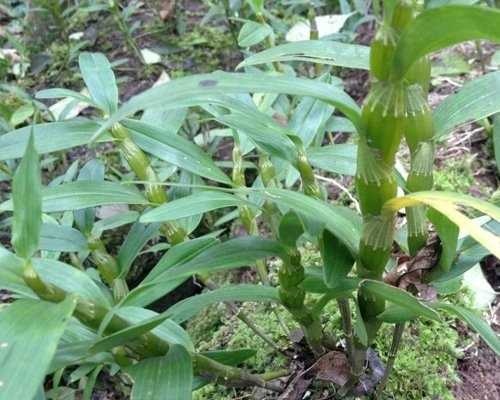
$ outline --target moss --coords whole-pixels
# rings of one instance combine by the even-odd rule
[[[434,188],[437,190],[451,191],[464,193],[468,193],[470,188],[475,182],[471,166],[471,160],[466,158],[461,158],[457,159],[447,159],[440,169],[434,173]]]
[[[187,329],[192,338],[196,348],[201,351],[246,348],[257,349],[256,355],[245,362],[243,366],[252,372],[259,373],[286,368],[288,362],[287,358],[273,349],[254,333],[249,327],[236,317],[228,314],[225,308],[214,307],[200,314],[188,324]],[[242,307],[242,311],[251,317],[254,323],[264,332],[281,348],[286,348],[288,340],[287,336],[269,305],[248,303]],[[218,385],[209,384],[194,393],[194,400],[215,399],[221,400],[238,398],[234,389]],[[279,310],[279,317],[289,330],[297,327],[285,311]]]
[[[450,320],[442,322],[414,321],[406,328],[402,341],[402,345],[395,362],[394,368],[384,392],[383,399],[392,399],[421,400],[429,399],[452,400],[453,396],[451,388],[453,384],[458,382],[458,377],[455,370],[457,348],[459,341],[458,333],[450,326]],[[384,325],[376,342],[379,352],[385,360],[390,347],[390,340],[386,339],[392,336],[392,326]]]

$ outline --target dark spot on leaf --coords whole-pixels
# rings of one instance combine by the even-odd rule
[[[199,86],[204,87],[213,87],[217,85],[218,81],[214,80],[203,80],[199,82]]]

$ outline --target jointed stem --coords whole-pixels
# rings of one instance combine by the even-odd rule
[[[375,398],[379,398],[383,391],[394,365],[394,364],[400,344],[405,325],[405,322],[396,324],[394,330],[393,335],[393,339],[389,355],[384,374],[376,390]]]
[[[350,361],[351,365],[353,365],[353,355],[354,357],[353,350],[354,352],[353,345],[353,331],[351,317],[351,313],[349,304],[349,300],[345,298],[338,298],[337,302],[341,316],[342,324],[342,328],[345,336],[346,342],[346,349],[348,358]]]

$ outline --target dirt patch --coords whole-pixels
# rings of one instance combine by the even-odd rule
[[[477,347],[475,346],[466,351],[464,358],[458,362],[458,374],[462,382],[454,388],[453,392],[457,400],[496,400],[500,399],[500,358],[485,344],[481,341]]]

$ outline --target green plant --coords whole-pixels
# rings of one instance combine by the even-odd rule
[[[424,248],[430,219],[441,241],[438,256],[426,258],[425,273],[415,273],[418,287],[447,284],[490,253],[500,257],[499,207],[464,195],[431,191],[434,143],[458,124],[498,112],[488,103],[457,114],[449,110],[467,106],[460,92],[432,115],[426,101],[429,80],[428,53],[467,39],[500,40],[500,12],[483,7],[445,6],[424,11],[416,18],[413,2],[385,2],[384,19],[371,49],[339,43],[330,46],[343,57],[324,57],[314,41],[294,44],[295,52],[286,60],[319,61],[340,66],[370,68],[373,85],[362,109],[342,90],[337,79],[326,72],[313,81],[273,72],[215,73],[182,78],[148,90],[119,105],[116,80],[108,60],[101,54],[81,53],[80,67],[89,95],[63,89],[39,91],[38,98],[68,97],[87,103],[97,111],[94,119],[80,119],[28,126],[0,136],[0,160],[22,159],[13,177],[11,199],[0,205],[0,211],[13,211],[11,243],[15,253],[0,247],[0,285],[22,297],[0,313],[0,399],[35,398],[47,372],[60,377],[64,368],[87,366],[82,375],[90,374],[85,394],[89,399],[96,377],[104,367],[132,376],[134,398],[191,398],[191,391],[209,381],[282,390],[273,379],[287,373],[279,370],[256,375],[236,366],[254,354],[246,348],[200,353],[180,325],[208,305],[223,302],[233,311],[236,302],[268,302],[284,308],[303,331],[306,342],[316,360],[336,346],[321,322],[326,306],[335,299],[340,313],[351,377],[339,394],[359,393],[359,383],[372,373],[365,357],[384,323],[395,324],[392,344],[384,375],[360,394],[379,397],[392,369],[406,322],[416,319],[439,320],[439,311],[458,316],[473,328],[499,354],[500,339],[474,312],[451,303],[413,296],[410,285],[402,287],[398,268],[389,271],[399,209],[407,209],[409,256],[414,256]],[[178,133],[180,123],[169,110],[198,106],[227,128],[233,143],[229,177],[208,153]],[[92,160],[79,171],[75,165],[46,187],[42,187],[39,155],[87,144],[95,144],[112,141],[125,163],[126,174]],[[314,167],[341,174],[354,174],[362,215],[347,207],[329,204],[314,171]],[[203,214],[233,206],[248,235],[220,242],[215,231],[196,238]],[[126,279],[132,264],[148,241],[162,236],[161,249],[169,249],[136,288],[129,289]],[[194,275],[211,290],[181,301],[160,314],[145,308]],[[326,126],[335,109],[345,115],[357,132],[357,145],[322,145]],[[212,285],[211,276],[214,272],[253,265],[262,284]],[[411,151],[412,163],[406,183],[393,173],[395,156],[404,136]],[[320,249],[323,267],[307,269],[298,247],[305,240]],[[106,231],[132,224],[115,258],[106,247]],[[270,62],[282,63],[284,50],[278,46],[247,58],[241,66]],[[96,221],[95,207],[127,204],[130,210]],[[488,226],[479,226],[462,212],[460,206],[467,206],[491,217]],[[265,258],[279,257],[278,288],[272,286]],[[268,227],[268,238],[261,237],[260,221]],[[257,333],[250,315],[241,319]],[[249,175],[249,154],[258,156]],[[471,236],[458,242],[459,227]],[[286,127],[278,123],[280,115],[290,118]],[[397,185],[407,193],[396,198]],[[12,373],[19,364],[23,365],[22,374]]]

